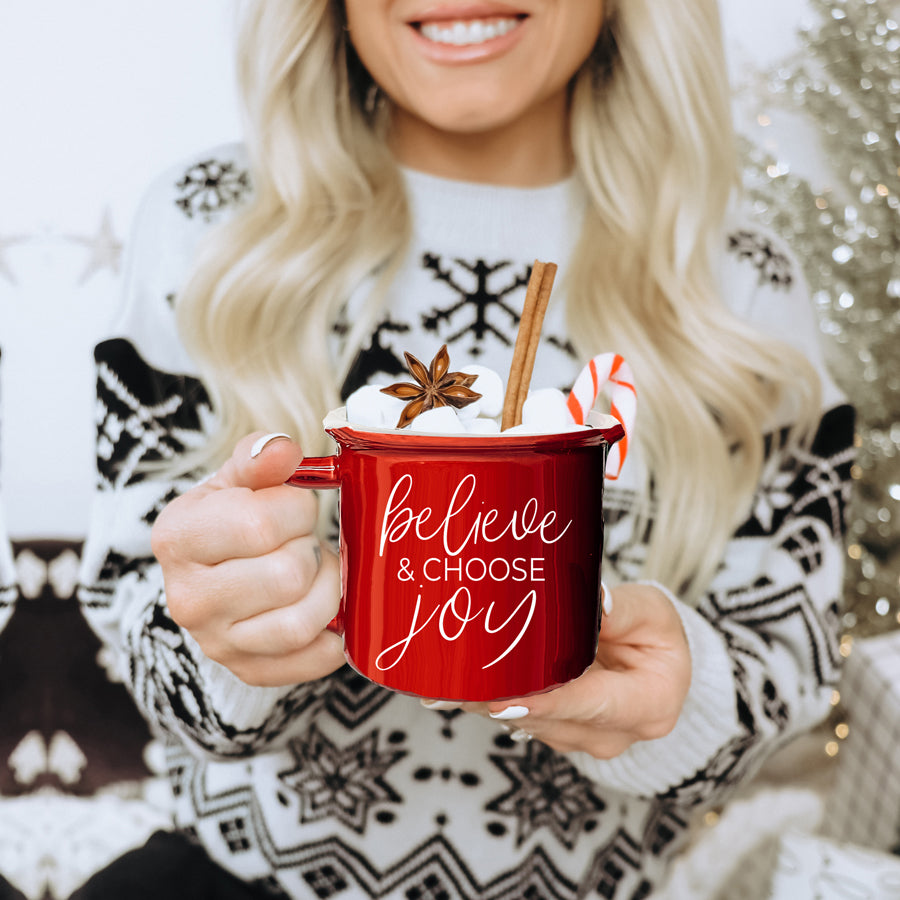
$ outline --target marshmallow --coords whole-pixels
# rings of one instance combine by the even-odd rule
[[[461,417],[473,419],[479,416],[486,417],[494,417],[500,415],[503,408],[505,392],[503,381],[497,372],[491,369],[477,364],[463,366],[460,371],[478,376],[471,389],[481,394],[481,398],[460,411]]]
[[[478,376],[471,389],[483,394],[481,398],[468,406],[458,410],[448,406],[432,409],[418,415],[406,430],[419,433],[457,435],[466,433],[480,436],[501,434],[497,416],[501,413],[504,399],[504,387],[499,375],[489,368],[477,365],[470,365],[461,370]],[[522,423],[501,433],[505,436],[561,433],[583,430],[586,426],[575,424],[565,395],[557,389],[548,388],[531,391],[523,406]],[[380,392],[382,385],[374,384],[364,386],[353,392],[346,400],[346,421],[352,426],[363,429],[367,428],[394,429],[407,402]]]
[[[576,423],[570,423],[561,427],[551,429],[544,427],[537,423],[533,424],[524,423],[517,426],[513,426],[499,433],[502,437],[520,435],[533,435],[558,434],[580,432],[591,430],[588,426],[581,425]]]
[[[346,414],[348,423],[358,427],[392,428],[396,426],[406,402],[380,392],[383,385],[366,385],[354,391],[346,400]]]
[[[524,403],[522,413],[522,424],[546,432],[557,432],[565,429],[574,422],[568,408],[566,396],[559,390],[552,388],[546,388],[529,392],[528,396]]]
[[[481,435],[495,435],[500,433],[500,427],[495,419],[487,418],[477,418],[464,422],[467,433]]]
[[[622,423],[612,415],[602,413],[592,409],[588,414],[585,423],[587,427],[598,429],[608,429]]]
[[[445,406],[431,409],[419,414],[412,422],[409,430],[417,432],[444,434],[463,434],[466,430],[457,413],[453,408]]]

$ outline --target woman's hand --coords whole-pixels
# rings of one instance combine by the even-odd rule
[[[223,665],[248,684],[274,686],[315,680],[337,669],[344,661],[341,638],[324,629],[337,612],[340,595],[340,567],[336,556],[321,546],[314,533],[318,504],[314,493],[283,484],[303,457],[299,445],[282,437],[267,442],[261,432],[239,441],[232,456],[215,475],[170,503],[159,516],[152,533],[153,550],[163,569],[167,601],[173,619],[192,635],[206,655]]]
[[[618,756],[636,742],[663,737],[674,728],[691,683],[691,658],[678,611],[659,589],[646,584],[625,584],[615,589],[612,613],[603,617],[598,650],[593,665],[578,679],[552,691],[518,700],[462,705],[466,710],[489,714],[529,734],[561,752],[582,751],[602,760]]]

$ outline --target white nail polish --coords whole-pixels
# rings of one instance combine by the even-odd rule
[[[525,743],[529,742],[533,739],[533,735],[521,729],[517,729],[510,734],[510,737],[514,742]]]
[[[521,706],[511,706],[499,712],[495,713],[490,713],[490,718],[498,720],[513,720],[522,718],[528,715],[530,711],[527,707]]]
[[[420,702],[422,706],[429,710],[444,711],[454,710],[459,708],[459,703],[451,701],[422,699]]]
[[[601,585],[602,607],[604,614],[608,616],[611,615],[613,608],[613,600],[611,592],[607,585],[601,580]]]
[[[259,438],[253,445],[250,451],[250,456],[253,460],[260,455],[267,445],[277,439],[291,439],[290,435],[282,433],[270,433]]]

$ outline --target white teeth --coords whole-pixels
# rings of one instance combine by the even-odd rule
[[[421,24],[420,31],[423,36],[432,42],[460,46],[483,43],[501,36],[511,31],[520,24],[517,18],[495,20],[488,23],[481,20],[465,21],[459,21],[440,25],[435,23]]]

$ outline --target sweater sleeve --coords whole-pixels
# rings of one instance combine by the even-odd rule
[[[222,666],[207,658],[187,632],[174,623],[167,610],[161,569],[151,553],[151,525],[165,505],[197,481],[195,477],[169,478],[157,466],[200,444],[213,417],[209,398],[178,338],[171,300],[184,278],[192,250],[211,224],[227,212],[227,203],[197,197],[192,188],[214,173],[231,172],[231,184],[241,184],[238,162],[225,150],[164,175],[151,188],[140,207],[127,250],[123,304],[112,335],[95,349],[97,396],[96,401],[97,481],[80,575],[79,598],[84,616],[111,654],[115,675],[123,680],[154,730],[180,737],[195,751],[223,757],[245,756],[287,739],[325,690],[324,682],[277,688],[249,687]],[[233,204],[240,199],[233,192],[221,194]]]
[[[695,610],[669,594],[682,619],[692,656],[692,680],[684,708],[673,731],[662,739],[637,743],[615,759],[599,761],[584,754],[573,754],[573,762],[585,775],[616,790],[688,805],[716,803],[760,766],[769,753],[825,718],[840,670],[839,638],[846,510],[853,453],[854,415],[825,372],[817,344],[817,328],[804,283],[789,253],[764,233],[743,231],[728,283],[743,296],[731,299],[740,314],[757,327],[800,348],[821,372],[823,408],[815,438],[802,448],[788,440],[788,427],[774,429],[765,439],[765,462],[750,513],[729,541],[716,576]],[[629,549],[620,547],[616,555],[629,557]],[[744,253],[749,244],[756,253]]]

